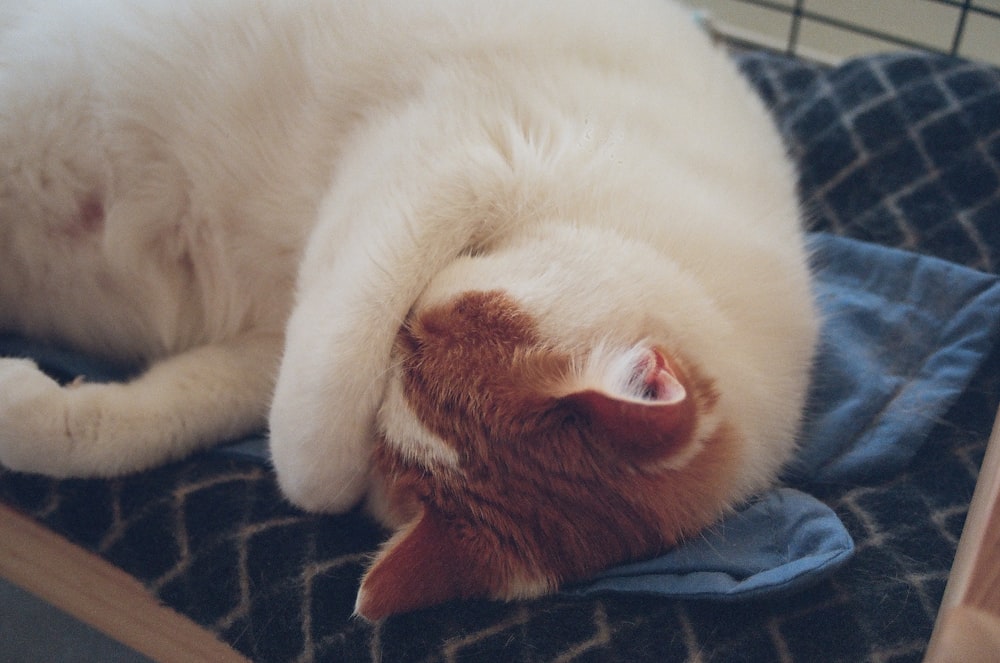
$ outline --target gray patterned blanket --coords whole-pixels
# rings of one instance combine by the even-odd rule
[[[1000,395],[1000,354],[995,347],[946,410],[934,416],[908,458],[875,477],[802,475],[788,479],[836,513],[854,542],[854,557],[831,575],[791,593],[722,602],[618,591],[560,595],[526,603],[467,602],[395,617],[375,627],[350,617],[358,580],[368,556],[384,535],[359,513],[330,518],[305,514],[284,503],[266,466],[238,456],[202,455],[148,473],[109,481],[57,481],[0,471],[0,498],[137,577],[162,601],[204,625],[255,661],[920,661],[933,624]],[[772,108],[802,173],[802,194],[813,230],[926,255],[986,273],[1000,271],[1000,72],[990,67],[933,55],[907,54],[862,58],[831,69],[767,53],[739,55],[740,65]],[[72,376],[81,358],[4,339],[5,353],[18,346]]]

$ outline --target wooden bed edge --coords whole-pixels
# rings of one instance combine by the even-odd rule
[[[96,555],[77,546],[6,504],[0,503],[0,576],[118,641],[155,660],[166,663],[207,661],[223,663],[248,662],[244,657],[188,618],[161,604],[134,578]]]
[[[997,660],[1000,650],[1000,409],[998,411],[978,479],[926,656],[925,663],[989,663]]]

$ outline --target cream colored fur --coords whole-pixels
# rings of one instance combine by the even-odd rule
[[[647,341],[678,348],[718,384],[721,416],[738,423],[746,445],[734,501],[766,486],[793,448],[816,333],[792,170],[763,106],[682,9],[662,0],[50,0],[0,9],[0,327],[117,359],[151,362],[151,369],[130,384],[59,386],[24,360],[0,360],[0,464],[56,476],[104,476],[140,470],[269,423],[275,469],[288,498],[307,509],[341,511],[365,495],[374,426],[416,439],[418,457],[449,458],[388,383],[395,335],[409,313],[471,289],[505,289],[535,317],[546,339],[582,359],[597,346],[627,352]]]

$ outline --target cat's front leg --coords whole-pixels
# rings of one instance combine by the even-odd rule
[[[341,513],[349,510],[361,500],[368,488],[371,445],[374,436],[373,415],[381,399],[386,373],[385,361],[388,356],[395,330],[386,328],[385,322],[344,315],[350,304],[333,307],[342,315],[330,315],[332,305],[323,301],[323,294],[314,290],[303,297],[289,323],[287,341],[269,417],[271,454],[281,488],[288,499],[300,507],[312,511]]]
[[[42,372],[33,362],[21,359],[0,359],[0,465],[10,469],[59,477],[108,477],[139,471],[185,456],[197,450],[262,428],[281,346],[280,334],[243,336],[223,344],[202,346],[155,363],[144,374],[127,383],[74,383],[63,387]]]
[[[281,488],[290,500],[308,510],[342,512],[358,504],[368,488],[376,415],[388,381],[393,343],[415,301],[437,274],[460,255],[500,236],[516,221],[499,211],[508,208],[510,163],[488,136],[478,147],[468,136],[455,137],[450,122],[427,122],[428,111],[437,116],[439,100],[428,101],[432,109],[416,104],[392,121],[372,129],[338,165],[339,176],[321,206],[300,270],[296,305],[286,329],[286,344],[270,414],[271,454]],[[433,160],[421,149],[399,148],[417,145],[436,146]]]

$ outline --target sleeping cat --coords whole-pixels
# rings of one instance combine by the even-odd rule
[[[0,18],[0,329],[148,368],[129,383],[59,385],[26,359],[0,359],[0,465],[62,478],[111,476],[140,471],[268,425],[276,475],[287,498],[309,511],[343,512],[365,498],[373,515],[396,530],[363,579],[356,610],[369,620],[464,596],[509,599],[540,595],[613,564],[660,553],[769,485],[794,448],[817,330],[792,168],[765,110],[728,61],[692,23],[686,10],[662,0],[38,0],[5,3]]]

